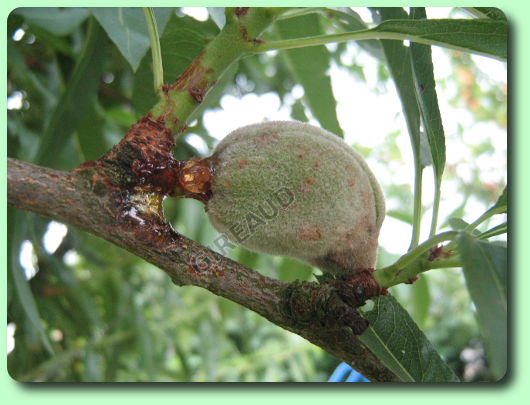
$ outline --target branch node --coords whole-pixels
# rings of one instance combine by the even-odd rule
[[[284,316],[288,318],[296,324],[303,326],[307,326],[316,324],[324,328],[342,327],[346,326],[351,328],[354,334],[359,335],[368,327],[368,321],[361,316],[355,307],[365,304],[359,302],[352,289],[343,282],[336,281],[322,284],[296,281],[291,283],[285,290],[280,308]]]
[[[344,280],[344,284],[350,289],[352,289],[357,303],[356,306],[363,306],[366,300],[381,295],[387,295],[388,292],[386,288],[380,286],[374,278],[373,274],[375,270],[372,268],[358,268],[352,276],[347,276]]]

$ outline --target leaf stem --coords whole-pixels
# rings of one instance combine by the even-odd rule
[[[163,68],[160,44],[156,21],[152,7],[144,7],[143,9],[149,33],[153,66],[153,77],[155,93],[159,94],[162,98],[162,88],[164,79]]]
[[[304,7],[302,8],[295,8],[286,12],[279,16],[277,20],[282,20],[296,17],[309,14],[318,13],[323,11],[327,9],[324,7]]]
[[[431,226],[430,230],[429,237],[434,237],[437,227],[439,208],[440,204],[441,190],[441,177],[435,174],[435,187],[433,205],[432,217],[431,222]]]
[[[413,226],[411,243],[409,249],[409,251],[413,249],[417,246],[419,242],[420,230],[421,226],[422,204],[422,169],[419,156],[419,152],[416,152],[414,157],[415,163],[414,191]]]
[[[457,268],[462,266],[462,264],[461,260],[459,256],[451,256],[453,257],[432,261],[427,261],[423,267],[425,271],[434,269],[449,268]]]
[[[470,232],[480,225],[482,223],[494,215],[499,214],[506,212],[506,207],[504,206],[499,206],[501,207],[497,207],[489,209],[476,220],[465,228],[464,231],[469,232]]]
[[[428,269],[426,267],[428,260],[426,255],[430,249],[445,241],[455,239],[459,231],[449,231],[433,236],[409,252],[399,258],[394,264],[380,269],[376,269],[373,274],[374,278],[381,287],[388,287],[405,282],[420,273]]]
[[[353,40],[367,40],[380,39],[401,40],[399,41],[407,40],[428,45],[435,45],[466,52],[469,52],[494,58],[500,60],[506,60],[506,58],[483,51],[468,48],[446,42],[423,38],[421,35],[415,35],[405,32],[395,32],[383,31],[377,26],[373,28],[362,30],[352,31],[334,34],[318,35],[316,36],[274,41],[263,43],[253,48],[253,53],[260,53],[272,50],[280,50],[312,46],[323,45],[328,43],[343,42]]]
[[[506,206],[500,206],[496,207],[490,209],[485,212],[476,220],[463,229],[463,233],[464,232],[470,233],[482,223],[486,221],[486,220],[494,215],[504,213],[506,212]],[[456,241],[452,241],[451,243],[447,245],[447,249],[453,249],[456,245]],[[479,237],[480,239],[480,234]]]
[[[254,48],[254,53],[259,53],[274,50],[279,50],[312,46],[321,45],[334,42],[342,42],[350,40],[381,39],[399,39],[392,36],[391,38],[384,35],[389,33],[383,33],[383,36],[378,36],[382,33],[377,34],[368,29],[365,30],[335,34],[321,35],[311,37],[307,37],[274,41],[261,44]]]

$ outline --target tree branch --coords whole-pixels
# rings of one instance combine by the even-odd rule
[[[192,285],[201,287],[240,304],[258,313],[275,324],[301,336],[353,366],[372,381],[397,381],[396,377],[359,341],[352,330],[352,307],[343,299],[348,295],[333,284],[321,284],[305,282],[287,283],[269,278],[218,254],[175,232],[164,219],[155,198],[149,192],[120,188],[110,183],[101,166],[95,165],[67,172],[44,168],[9,158],[8,163],[8,203],[17,208],[34,212],[71,225],[104,239],[131,252],[164,270],[177,286]],[[362,319],[354,319],[353,322],[362,322]]]

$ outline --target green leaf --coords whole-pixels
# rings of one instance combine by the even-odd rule
[[[110,38],[130,65],[135,72],[138,67],[141,60],[150,46],[150,42],[148,29],[143,10],[137,7],[95,7],[90,9],[92,13],[104,29]],[[163,32],[165,26],[173,12],[173,8],[153,8],[159,33]]]
[[[307,122],[310,120],[309,119],[306,114],[305,108],[301,99],[299,99],[295,101],[291,107],[291,117],[296,120],[303,122]]]
[[[53,34],[60,36],[66,35],[71,33],[89,16],[89,12],[84,8],[35,7],[27,8],[26,7],[17,9],[13,12],[22,16],[28,24],[37,26],[42,28]]]
[[[384,21],[370,31],[387,34],[396,34],[396,39],[405,38],[409,40],[426,44],[442,46],[467,52],[477,53],[503,60],[507,59],[508,32],[507,22],[502,20],[482,19],[431,19],[429,20],[392,20]]]
[[[473,228],[476,227],[483,222],[494,215],[507,213],[508,196],[507,191],[507,186],[503,189],[503,193],[499,197],[495,204],[487,210],[471,225]]]
[[[426,277],[423,275],[416,281],[410,286],[411,296],[415,318],[420,327],[423,328],[428,317],[431,300],[428,281]]]
[[[474,15],[480,18],[488,18],[496,20],[502,20],[507,21],[506,17],[503,11],[498,8],[490,7],[465,7],[465,9]]]
[[[426,133],[430,152],[430,158],[433,166],[434,174],[435,186],[433,202],[433,214],[431,228],[431,237],[435,233],[437,225],[440,197],[442,177],[446,162],[445,137],[441,116],[439,109],[433,67],[431,46],[413,42],[410,46],[410,53],[416,96],[424,129]],[[422,21],[426,18],[425,8],[419,7],[414,7],[411,12],[411,18],[416,18]]]
[[[104,117],[99,112],[99,107],[94,99],[92,105],[87,108],[87,112],[84,115],[77,129],[77,137],[84,160],[96,160],[109,150],[110,145],[107,144],[103,131]]]
[[[412,219],[413,228],[411,246],[417,245],[419,237],[422,204],[421,199],[422,172],[424,167],[431,163],[432,159],[425,151],[425,135],[420,132],[420,114],[414,90],[414,79],[410,59],[410,48],[404,46],[401,41],[381,40],[383,49],[389,70],[395,84],[398,95],[400,99],[408,131],[413,153],[415,175],[414,194],[414,203]],[[408,14],[401,8],[393,7],[386,7],[384,8],[375,8],[372,10],[379,14],[374,16],[384,20],[402,18],[408,18]]]
[[[427,132],[423,131],[420,130],[420,148],[419,155],[421,166],[421,167],[425,167],[433,165],[433,161],[431,152],[429,142],[427,135]]]
[[[454,230],[463,230],[467,228],[470,224],[464,220],[460,218],[454,218],[454,217],[448,219],[448,223],[450,227]],[[477,230],[473,230],[472,232],[474,235],[478,235],[481,233]]]
[[[30,323],[37,333],[43,345],[50,355],[54,356],[54,351],[42,325],[39,311],[28,281],[25,276],[24,271],[20,265],[19,260],[20,247],[24,238],[25,224],[22,220],[21,212],[17,211],[8,206],[8,233],[9,237],[8,242],[8,261],[9,271],[11,272],[18,301]]]
[[[499,197],[494,206],[490,208],[490,210],[494,209],[498,209],[502,210],[503,213],[507,212],[508,198],[507,190],[507,186],[506,185],[502,193]]]
[[[160,42],[164,69],[164,83],[173,83],[178,76],[186,69],[194,58],[202,51],[206,44],[202,32],[201,27],[206,24],[197,21],[189,17],[184,17],[180,18],[173,14],[160,38]],[[158,98],[153,89],[153,75],[151,69],[151,55],[149,51],[143,58],[134,76],[133,98],[132,99],[133,105],[138,113],[143,114],[147,113],[157,102]]]
[[[476,308],[478,321],[484,341],[486,351],[490,364],[491,369],[496,378],[500,379],[506,374],[507,360],[507,289],[506,285],[507,273],[507,248],[481,240],[477,240],[467,233],[462,232],[457,238],[466,282],[471,298]]]
[[[410,54],[413,72],[414,83],[414,87],[422,121],[426,132],[432,161],[437,181],[441,181],[441,177],[444,170],[446,157],[445,152],[445,136],[438,104],[438,99],[436,93],[432,59],[430,46],[416,43],[411,43],[410,48]],[[418,16],[425,19],[425,14]]]
[[[370,322],[369,328],[360,336],[360,340],[393,372],[404,382],[457,382],[458,378],[442,359],[422,332],[414,322],[406,310],[391,295],[375,297],[373,309],[363,314]]]
[[[72,74],[60,99],[43,133],[35,159],[35,163],[46,166],[57,168],[58,162],[57,157],[66,145],[70,137],[81,121],[86,111],[95,99],[106,53],[106,46],[108,42],[104,33],[97,23],[91,20],[83,49]]]
[[[479,239],[485,239],[506,233],[508,229],[508,225],[507,222],[505,222],[492,228],[486,231],[479,235]]]
[[[336,111],[336,102],[332,92],[331,81],[326,72],[329,68],[330,54],[325,46],[315,46],[310,47],[286,50],[283,54],[293,77],[304,89],[304,97],[312,113],[320,123],[322,127],[339,136],[344,137],[338,121]],[[286,39],[312,36],[323,34],[318,15],[314,14],[309,14],[284,20],[277,21],[277,31],[280,38]]]
[[[413,150],[416,161],[420,159],[421,144],[420,135],[420,114],[414,91],[414,83],[412,69],[410,63],[409,55],[410,49],[405,47],[401,41],[381,40],[387,63],[402,105]],[[383,19],[404,18],[408,17],[404,10],[400,8],[381,8],[379,11]]]

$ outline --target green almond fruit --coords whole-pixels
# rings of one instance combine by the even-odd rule
[[[362,157],[338,137],[318,127],[295,121],[278,121],[251,125],[235,130],[219,143],[210,159],[212,172],[211,195],[206,204],[207,215],[215,228],[231,240],[252,251],[294,258],[328,272],[343,276],[374,266],[379,232],[385,213],[384,197],[377,181]]]

